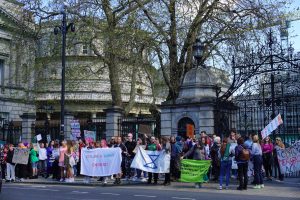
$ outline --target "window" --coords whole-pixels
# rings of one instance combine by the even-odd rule
[[[2,60],[0,60],[0,86],[3,86],[4,84],[4,61]]]
[[[82,54],[86,55],[87,53],[88,55],[88,45],[87,44],[83,44],[82,49]]]

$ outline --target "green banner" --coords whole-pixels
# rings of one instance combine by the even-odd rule
[[[181,160],[181,176],[180,181],[183,182],[192,182],[201,183],[206,181],[205,178],[207,175],[207,173],[211,164],[211,161],[209,160],[197,160],[183,159],[185,160]]]

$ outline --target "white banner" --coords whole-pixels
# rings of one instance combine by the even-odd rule
[[[276,130],[277,129],[279,125],[283,124],[283,121],[280,114],[278,114],[278,116],[273,119],[261,132],[262,137],[263,139],[272,133],[272,131]]]
[[[144,148],[139,147],[133,161],[132,160],[131,168],[139,169],[143,171],[155,173],[169,173],[170,171],[170,154],[165,153],[165,151],[149,151],[142,149]]]
[[[291,146],[289,148],[277,150],[277,154],[278,160],[280,166],[280,170],[282,174],[296,172],[300,170],[300,141],[298,141]]]
[[[81,169],[80,174],[90,176],[109,176],[115,174],[121,173],[121,165],[122,159],[121,152],[120,148],[104,148],[88,149],[84,148],[82,149],[81,158]]]

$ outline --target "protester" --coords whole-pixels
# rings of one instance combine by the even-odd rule
[[[228,139],[228,142],[229,144],[233,143],[237,143],[236,136],[237,132],[236,134],[236,130],[232,129],[230,133],[230,135]]]
[[[134,178],[134,170],[130,168],[130,166],[134,158],[135,154],[134,152],[133,152],[136,146],[136,142],[134,140],[133,142],[133,137],[132,133],[128,133],[127,137],[127,141],[125,142],[125,146],[127,150],[128,155],[124,158],[126,159],[125,162],[126,173],[125,175],[127,180],[132,178],[133,176]]]
[[[54,155],[53,157],[54,141],[50,141],[47,148],[46,147],[47,155],[47,173],[45,178],[48,178],[52,173],[53,175],[53,163],[55,159]]]
[[[247,176],[248,168],[248,162],[250,158],[250,154],[249,150],[247,150],[244,144],[244,140],[241,136],[237,141],[237,145],[239,145],[235,147],[235,159],[237,163],[238,167],[238,173],[239,185],[237,188],[237,190],[247,190],[248,180],[248,174]],[[247,154],[246,155],[246,150],[249,153]]]
[[[14,148],[13,144],[10,144],[9,147],[7,154],[7,160],[6,158],[7,168],[7,173],[6,182],[14,182],[15,180],[15,165],[12,161],[14,153]]]
[[[259,145],[259,140],[258,135],[254,135],[253,138],[252,154],[253,156],[254,174],[254,182],[257,184],[252,188],[257,189],[265,188],[264,187],[263,181],[262,164],[263,166],[262,151],[260,143]]]
[[[45,147],[44,148],[44,143],[40,143],[38,147],[39,147],[38,150],[39,166],[39,173],[42,177],[46,177],[47,163],[47,151]]]
[[[61,178],[60,181],[61,182],[65,181],[65,173],[64,175],[65,166],[64,157],[67,151],[68,150],[66,141],[65,140],[61,142],[61,145],[59,149],[59,159],[60,175]]]
[[[169,138],[165,137],[163,137],[162,140],[162,150],[164,150],[166,154],[170,154],[171,152],[171,145],[169,141]],[[165,185],[166,186],[171,184],[170,175],[170,171],[169,173],[165,173],[165,179],[163,185]]]
[[[183,150],[183,142],[180,140],[182,139],[181,136],[177,136],[176,138],[176,142],[175,143],[171,145],[171,164],[170,169],[172,174],[174,178],[174,181],[177,181],[180,177],[180,157],[182,156]]]
[[[74,182],[74,174],[73,165],[74,167],[76,163],[74,157],[74,153],[73,146],[71,141],[67,141],[67,151],[65,152],[64,159],[64,164],[66,172],[66,175],[65,182]]]
[[[220,180],[219,184],[220,184],[219,188],[220,190],[224,189],[222,188],[224,173],[226,177],[226,189],[228,189],[230,177],[230,171],[232,164],[232,157],[234,156],[235,150],[232,145],[228,143],[228,139],[226,137],[223,141],[219,151],[219,157],[221,162],[220,165],[221,166],[220,173]]]
[[[38,175],[38,171],[37,168],[39,160],[38,155],[38,149],[34,147],[32,143],[30,145],[30,154],[29,152],[31,166],[32,168],[32,176],[29,178],[34,179],[38,178],[37,173]]]
[[[142,182],[146,182],[147,180],[146,181],[147,175],[147,173],[142,171],[143,170],[137,169],[136,170],[137,177],[132,180],[135,181],[138,179],[141,179]],[[145,145],[143,145],[143,142],[141,138],[138,138],[137,140],[137,144],[133,152],[136,154],[138,150],[138,148],[142,148],[145,149]],[[143,177],[142,179],[142,172],[144,176]]]
[[[55,180],[59,181],[61,177],[60,178],[61,173],[60,175],[59,159],[59,143],[60,142],[56,141],[55,140],[52,152],[52,157],[54,158],[54,162],[52,164],[52,170],[53,174],[52,179],[57,179]]]
[[[76,172],[77,170],[77,176],[81,175],[80,174],[81,157],[81,151],[83,147],[84,149],[85,145],[82,139],[80,138],[78,141],[78,147],[79,145],[78,150],[78,157],[77,168]]]
[[[220,142],[221,138],[216,136],[214,139],[214,143],[212,147],[211,148],[210,152],[212,163],[212,175],[214,176],[213,181],[218,181],[218,180],[220,173],[220,163],[219,152],[221,144]]]
[[[120,148],[122,153],[122,163],[120,167],[122,168],[122,164],[123,166],[125,165],[125,161],[124,161],[128,154],[126,147],[122,142],[122,138],[121,137],[117,137],[116,140],[116,145],[115,143],[114,148]],[[121,181],[122,173],[120,173],[116,175],[116,178],[114,184],[121,184]]]
[[[15,171],[16,181],[20,182],[24,181],[24,180],[27,176],[27,165],[18,163],[18,164],[15,165]],[[18,148],[21,149],[27,149],[27,147],[22,143],[24,142],[20,142],[18,145]]]
[[[100,148],[106,149],[109,148],[105,139],[102,139],[100,143]],[[105,185],[107,184],[107,178],[109,177],[104,176],[106,177],[102,177],[102,184]]]
[[[0,160],[1,165],[2,179],[3,181],[6,177],[6,168],[7,162],[6,164],[7,156],[8,149],[6,145],[1,145]]]
[[[150,139],[150,143],[146,145],[146,150],[153,151],[159,151],[161,150],[161,146],[158,141],[158,139],[157,141],[153,135]],[[156,185],[158,180],[158,173],[154,173],[148,172],[148,179],[147,183],[150,184],[151,184],[152,180],[152,175],[154,179],[154,183],[152,184]]]
[[[275,175],[275,179],[278,171],[278,177],[280,181],[283,181],[284,179],[284,174],[281,173],[280,167],[277,155],[277,151],[280,150],[286,149],[285,148],[285,146],[280,137],[276,137],[275,146],[273,152],[274,163]]]
[[[183,155],[182,159],[185,158],[189,158],[187,157],[192,156],[192,159],[195,160],[205,160],[209,157],[207,157],[205,147],[201,140],[201,137],[196,143],[188,152]],[[202,187],[202,183],[200,182],[196,182],[195,184],[195,188],[200,188]]]
[[[273,145],[271,140],[269,136],[267,136],[263,141],[262,147],[263,159],[263,165],[265,170],[265,174],[267,178],[267,180],[272,180],[272,171],[273,155],[272,156],[273,150]]]

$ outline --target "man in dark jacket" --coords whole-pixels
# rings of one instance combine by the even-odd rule
[[[133,140],[133,136],[132,133],[129,133],[127,136],[127,141],[125,142],[125,146],[127,150],[127,156],[125,157],[125,161],[126,175],[125,173],[126,179],[129,179],[134,176],[134,170],[131,169],[130,166],[134,158],[135,154],[134,152],[133,152],[136,146],[136,141]]]
[[[9,147],[9,149],[7,153],[7,161],[6,159],[7,165],[7,175],[6,182],[11,182],[9,181],[14,182],[15,180],[15,164],[12,162],[14,153],[14,148],[12,144],[10,144]]]

